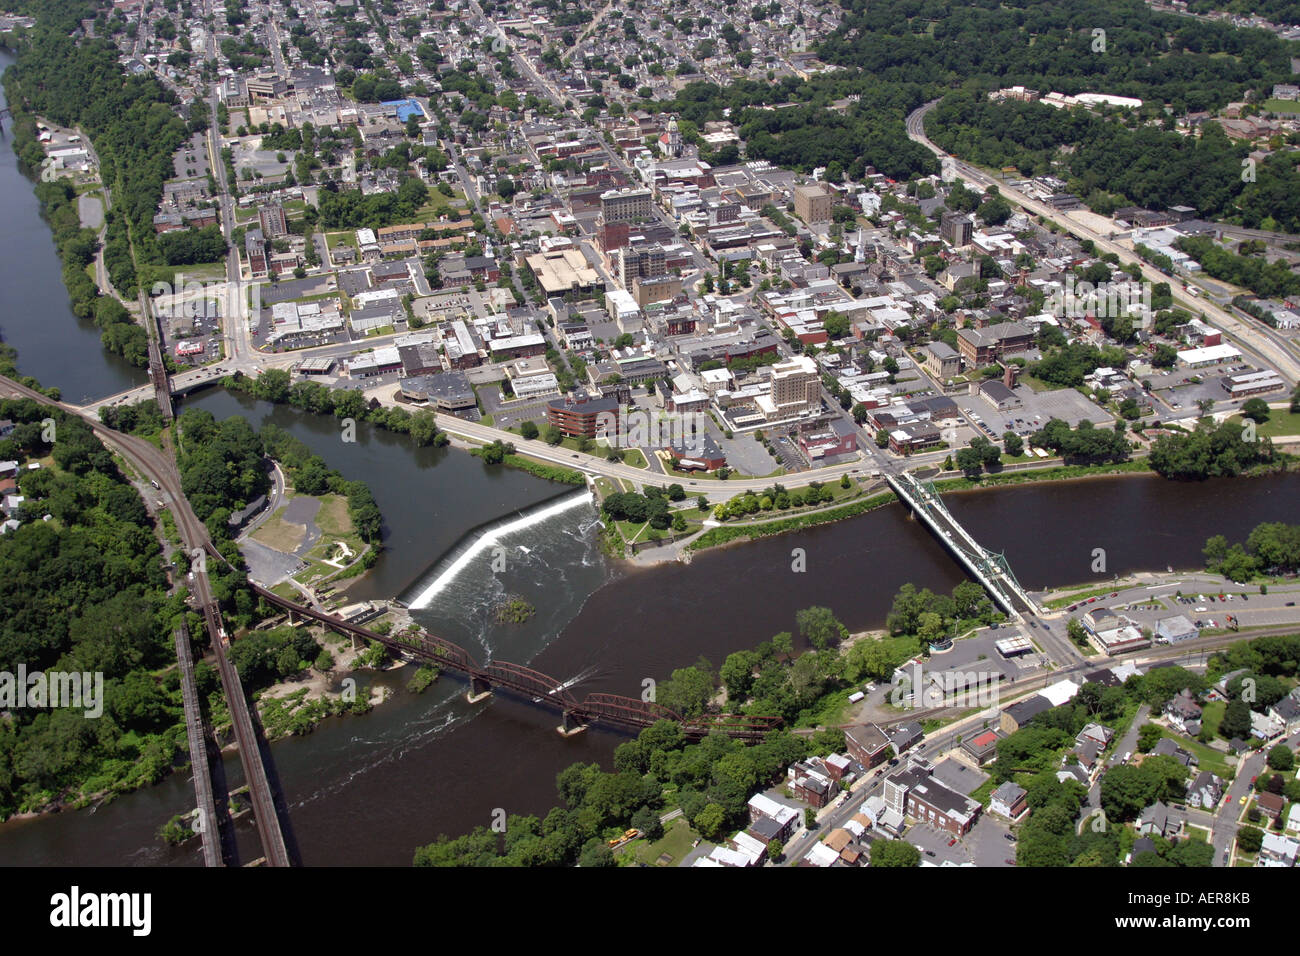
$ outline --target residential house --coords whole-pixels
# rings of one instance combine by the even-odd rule
[[[1293,694],[1282,698],[1269,707],[1268,716],[1283,725],[1287,733],[1293,733],[1300,728],[1300,703]]]
[[[1272,867],[1294,867],[1300,850],[1300,841],[1280,834],[1266,832],[1262,839],[1260,852],[1257,865]]]
[[[762,819],[772,820],[779,828],[776,838],[786,843],[795,828],[796,822],[801,816],[799,809],[780,803],[761,793],[751,797],[748,802],[751,825]]]
[[[1289,834],[1293,833],[1300,834],[1300,802],[1294,802],[1290,807],[1285,824],[1285,831]]]
[[[1187,788],[1186,803],[1190,806],[1210,810],[1217,806],[1223,795],[1223,780],[1208,771],[1202,771]]]
[[[802,761],[791,766],[788,771],[792,792],[796,798],[817,809],[824,807],[836,792],[836,788],[830,777],[821,772],[821,768],[814,767]]]
[[[1088,740],[1094,741],[1100,744],[1103,748],[1109,745],[1114,736],[1114,730],[1096,723],[1088,723],[1076,737],[1076,743],[1081,744]]]
[[[991,812],[996,813],[1010,820],[1018,820],[1028,811],[1027,796],[1027,790],[1012,781],[1007,781],[998,787],[991,795],[989,808]]]
[[[1262,813],[1271,820],[1279,819],[1287,802],[1284,796],[1270,792],[1262,792],[1256,796],[1256,805]]]
[[[1162,737],[1153,750],[1154,755],[1168,756],[1172,757],[1184,766],[1190,769],[1195,768],[1199,763],[1198,757],[1182,748],[1171,738]]]
[[[1184,689],[1166,705],[1165,713],[1171,725],[1182,733],[1193,736],[1199,733],[1202,713],[1202,708],[1188,689]]]
[[[1136,823],[1136,831],[1141,835],[1170,838],[1181,835],[1185,822],[1185,815],[1161,802],[1157,802],[1142,811]]]
[[[1063,765],[1068,764],[1071,757],[1090,775],[1097,770],[1101,762],[1101,757],[1104,747],[1098,741],[1090,739],[1081,739],[1076,745],[1074,749],[1063,757]]]

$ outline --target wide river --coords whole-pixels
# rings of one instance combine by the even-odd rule
[[[403,438],[361,426],[355,443],[341,442],[337,422],[215,390],[190,398],[185,404],[287,428],[347,476],[368,481],[385,516],[385,550],[374,570],[351,591],[359,597],[401,597],[427,627],[485,658],[513,660],[572,683],[578,696],[594,690],[638,696],[645,678],[661,679],[703,655],[717,665],[729,653],[794,627],[794,612],[811,604],[827,604],[852,630],[881,626],[895,591],[906,581],[946,592],[965,575],[929,533],[895,505],[839,524],[699,555],[692,564],[633,570],[602,557],[595,543],[595,510],[573,489],[507,470],[489,469],[462,451],[415,449]],[[404,691],[410,668],[359,679],[393,687],[395,696],[365,717],[330,719],[311,734],[271,745],[276,772],[287,797],[293,838],[306,865],[409,864],[416,845],[490,823],[494,811],[544,814],[556,801],[554,775],[573,761],[608,762],[622,735],[597,729],[566,739],[555,733],[556,713],[501,695],[471,706],[459,681],[446,676],[419,696]],[[1010,488],[947,497],[951,509],[985,546],[1004,551],[1024,586],[1037,588],[1089,580],[1094,548],[1106,549],[1108,574],[1198,565],[1205,538],[1218,532],[1237,538],[1260,520],[1298,520],[1299,476],[1181,485],[1143,476]],[[0,333],[20,350],[19,367],[73,400],[110,394],[145,378],[101,351],[97,329],[71,315],[50,236],[7,142],[0,145],[0,208],[7,213],[0,270]],[[200,864],[197,849],[167,849],[155,836],[161,823],[194,805],[189,779],[179,773],[155,786],[92,809],[0,824],[0,862],[12,864]],[[489,612],[503,594],[520,594],[538,608],[525,625],[497,625]],[[493,571],[491,551],[472,547],[484,532],[497,534],[506,554],[505,570]],[[807,572],[791,572],[791,550],[805,548]],[[243,781],[237,759],[229,757],[225,768],[232,787]]]

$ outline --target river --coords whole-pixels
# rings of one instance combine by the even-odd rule
[[[48,225],[42,220],[32,181],[19,172],[9,121],[0,150],[0,219],[6,226],[0,233],[0,339],[18,349],[18,369],[22,374],[36,377],[45,386],[59,386],[63,399],[78,405],[148,382],[148,370],[136,368],[102,348],[98,330],[90,320],[81,320],[71,311],[67,291],[62,281],[62,266]],[[0,50],[0,75],[15,61],[10,53]],[[8,105],[0,87],[0,107]]]
[[[424,625],[479,656],[524,663],[573,684],[578,697],[596,690],[639,697],[645,678],[660,680],[703,655],[717,666],[727,654],[794,627],[794,612],[811,604],[827,604],[853,631],[881,625],[896,590],[905,582],[947,592],[965,575],[931,535],[896,505],[841,523],[698,555],[692,564],[633,570],[603,558],[597,546],[594,510],[579,491],[506,469],[489,468],[461,451],[413,448],[405,438],[359,425],[356,443],[343,443],[336,421],[211,389],[182,404],[286,427],[347,477],[367,480],[385,517],[384,552],[374,569],[349,592],[359,597],[402,597]],[[555,801],[554,776],[574,760],[608,762],[622,735],[597,729],[565,739],[556,733],[557,713],[500,695],[470,706],[459,681],[446,675],[420,696],[404,691],[410,667],[358,677],[394,688],[394,697],[364,717],[328,719],[311,735],[278,741],[270,747],[303,863],[310,865],[407,865],[417,844],[491,822],[494,811],[543,814]],[[1300,475],[1185,485],[1134,477],[1012,487],[946,497],[951,509],[983,544],[1005,552],[1026,587],[1062,585],[1134,570],[1198,566],[1204,539],[1215,532],[1238,538],[1260,520],[1296,520]],[[20,368],[74,397],[109,394],[144,377],[100,350],[97,330],[69,313],[49,235],[7,145],[0,145],[0,207],[10,211],[9,250],[0,267],[0,325],[20,353]],[[0,862],[11,864],[200,864],[197,848],[168,849],[154,835],[162,822],[194,805],[189,778],[179,775],[96,808],[0,824]],[[506,594],[520,594],[538,609],[523,625],[496,624],[490,610]],[[230,786],[242,782],[237,758],[226,758]],[[1096,548],[1105,549],[1105,575],[1091,572]],[[795,549],[803,549],[806,571],[792,570]],[[501,551],[474,544],[487,530]]]

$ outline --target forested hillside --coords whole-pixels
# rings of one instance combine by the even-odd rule
[[[817,47],[819,55],[828,62],[861,69],[881,81],[994,87],[1017,84],[1069,93],[1094,91],[1170,102],[1177,112],[1213,108],[1239,98],[1246,88],[1290,80],[1289,48],[1273,34],[1151,11],[1141,0],[841,0],[847,14],[840,28]],[[1097,30],[1104,31],[1104,50],[1097,49]]]
[[[114,286],[126,297],[135,294],[136,277],[130,254],[133,249],[136,263],[160,264],[165,260],[151,224],[166,179],[172,175],[171,155],[191,129],[174,110],[176,97],[151,76],[126,76],[118,60],[118,50],[108,39],[73,39],[67,34],[78,17],[87,15],[86,5],[70,0],[50,0],[35,9],[39,20],[28,41],[19,49],[17,63],[4,72],[4,86],[10,106],[17,112],[43,116],[64,127],[79,127],[90,136],[100,163],[102,179],[112,192],[115,217],[109,220],[107,263]],[[41,163],[40,147],[34,141],[24,146],[19,157],[30,170]],[[192,128],[203,128],[205,122],[197,120]]]
[[[1300,152],[1271,156],[1254,167],[1255,182],[1242,181],[1242,162],[1251,150],[1229,139],[1215,122],[1206,123],[1199,138],[1184,136],[1170,129],[1148,126],[1133,128],[1079,109],[1061,110],[1035,102],[992,102],[983,93],[963,90],[949,95],[925,117],[927,134],[942,148],[969,161],[992,167],[1016,166],[1025,177],[1053,172],[1053,159],[1062,161],[1056,173],[1067,179],[1069,188],[1102,214],[1129,203],[1156,209],[1189,204],[1204,218],[1234,218],[1247,227],[1300,232]]]
[[[81,709],[15,708],[0,720],[0,819],[19,811],[39,809],[60,798],[126,790],[161,778],[169,769],[185,734],[176,674],[158,672],[174,661],[171,631],[185,610],[182,596],[169,598],[152,524],[137,491],[119,472],[112,457],[85,423],[30,400],[0,401],[0,416],[19,423],[12,435],[0,441],[0,459],[47,461],[41,469],[21,471],[24,523],[0,537],[0,672],[51,670],[103,673],[105,699],[101,717],[89,720]],[[45,419],[52,418],[57,440],[49,444]]]

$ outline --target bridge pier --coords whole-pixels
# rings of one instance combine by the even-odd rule
[[[470,703],[476,703],[491,697],[491,684],[484,678],[477,675],[470,675],[470,684],[466,699]]]
[[[574,736],[583,732],[588,728],[586,722],[578,713],[564,709],[562,712],[562,724],[555,729],[561,736],[568,737]]]

